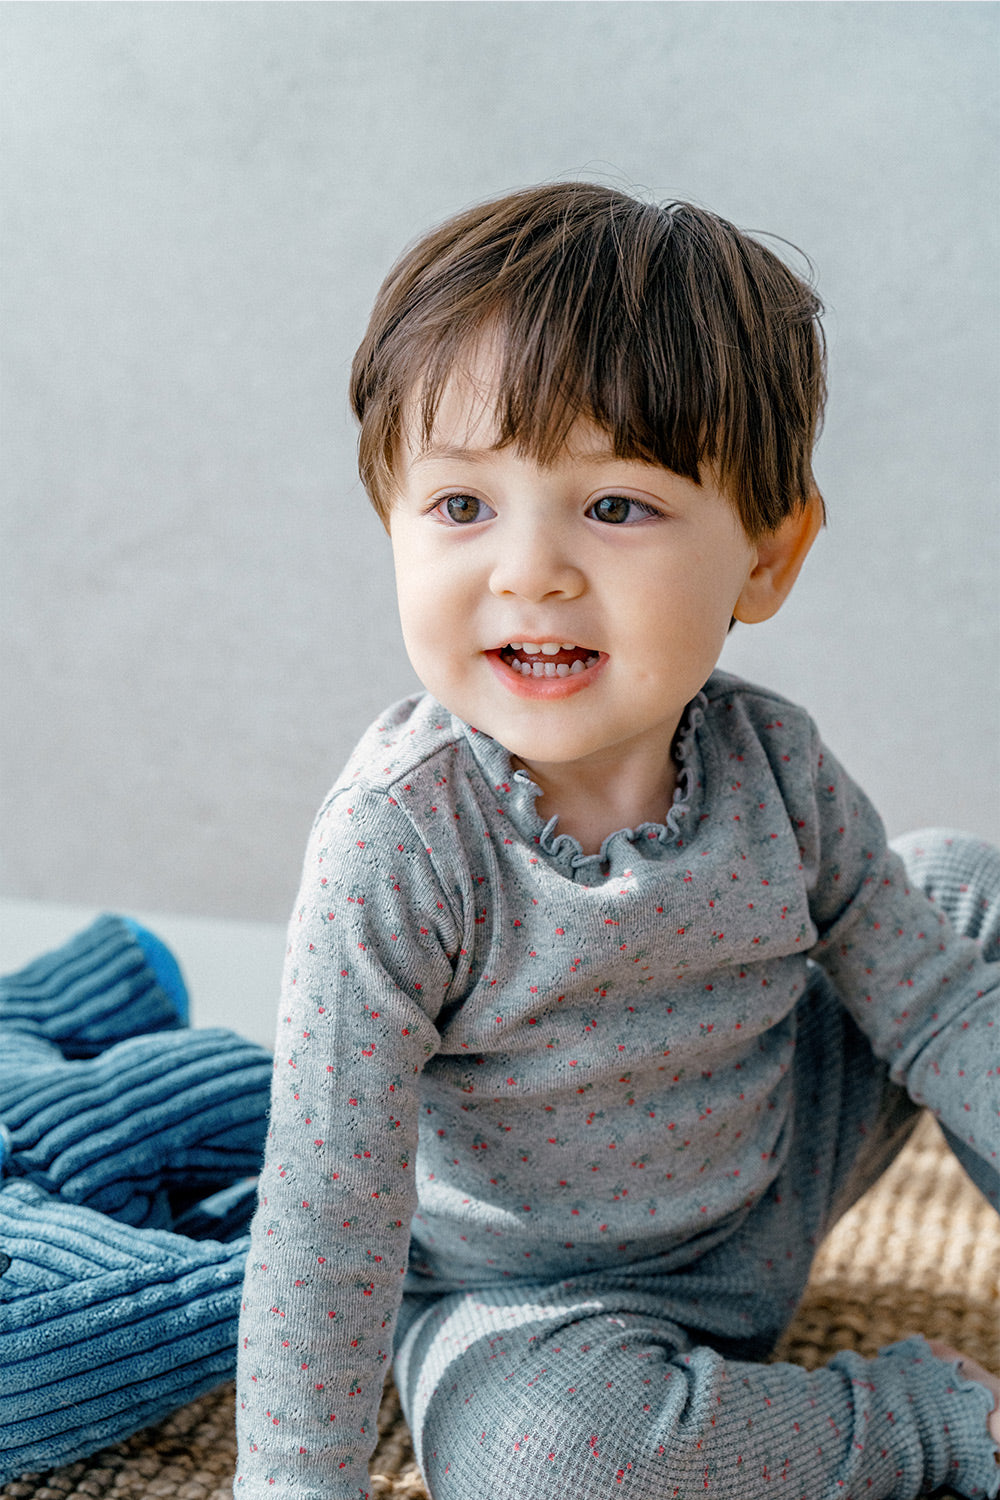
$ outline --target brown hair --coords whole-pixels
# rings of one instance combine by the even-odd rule
[[[380,289],[367,331],[352,365],[351,402],[360,424],[359,464],[362,480],[383,522],[389,516],[406,406],[412,399],[422,441],[428,443],[447,378],[487,335],[500,351],[495,417],[498,448],[510,444],[544,464],[556,458],[576,417],[585,414],[609,434],[616,457],[652,462],[700,483],[700,466],[710,465],[752,538],[769,532],[815,493],[810,460],[825,397],[825,348],[819,321],[822,306],[811,287],[768,249],[709,211],[678,201],[660,207],[595,184],[572,182],[528,188],[465,211],[425,236],[399,259]]]

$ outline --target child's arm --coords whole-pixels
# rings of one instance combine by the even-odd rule
[[[828,751],[816,741],[815,818],[805,820],[803,861],[813,888],[809,904],[821,938],[810,955],[828,972],[841,998],[870,1041],[875,1054],[888,1062],[893,1080],[905,1087],[915,1102],[926,1105],[950,1133],[970,1174],[996,1207],[1000,1207],[1000,963],[987,961],[979,944],[956,933],[945,915],[909,882],[902,860],[887,846],[881,821],[865,796]]]
[[[386,796],[360,791],[334,798],[318,819],[307,852],[298,907],[291,923],[278,1032],[267,1155],[248,1260],[238,1362],[239,1495],[354,1500],[368,1491],[368,1461],[376,1439],[376,1417],[391,1351],[415,1202],[418,1074],[438,1043],[432,1021],[453,975],[449,956],[460,944],[445,898],[427,900],[439,888],[422,842]]]

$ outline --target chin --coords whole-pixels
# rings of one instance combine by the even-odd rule
[[[529,768],[532,764],[553,766],[573,764],[600,750],[600,746],[588,743],[580,743],[564,735],[545,733],[518,732],[516,726],[498,726],[494,729],[488,725],[476,724],[478,728],[498,741],[515,758]]]

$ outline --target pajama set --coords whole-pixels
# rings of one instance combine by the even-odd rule
[[[945,1479],[968,1495],[997,1493],[987,1393],[910,1340],[870,1362],[842,1354],[821,1372],[758,1364],[792,1314],[821,1234],[895,1154],[915,1116],[901,1083],[939,1115],[969,1172],[995,1198],[997,1057],[990,971],[974,945],[951,934],[942,911],[994,961],[1000,952],[1000,856],[969,839],[909,841],[904,868],[885,850],[876,817],[791,704],[717,675],[691,710],[679,745],[681,791],[664,824],[614,833],[594,859],[534,814],[535,789],[499,746],[421,698],[399,706],[368,737],[316,824],[291,935],[276,1057],[226,1030],[188,1030],[183,980],[154,935],[112,915],[0,984],[0,1482],[76,1459],[139,1429],[232,1375],[250,1220],[274,1072],[270,1157],[249,1260],[241,1344],[239,1495],[335,1500],[365,1495],[380,1387],[395,1344],[397,1378],[434,1500],[658,1500],[675,1495],[758,1496],[780,1480],[790,1496],[909,1495]]]
[[[891,851],[872,807],[820,741],[806,713],[778,696],[717,672],[691,706],[677,739],[678,793],[663,823],[616,831],[593,856],[536,813],[536,787],[501,746],[423,696],[398,704],[367,735],[314,823],[286,958],[265,1164],[247,1264],[238,1358],[239,1498],[354,1500],[366,1495],[380,1393],[390,1360],[433,1500],[667,1500],[671,1496],[910,1497],[946,1482],[966,1495],[997,1495],[1000,1472],[985,1423],[992,1397],[913,1337],[869,1359],[845,1352],[819,1371],[762,1362],[793,1315],[822,1235],[893,1159],[926,1104],[975,1181],[997,1202],[1000,932],[1000,860],[983,845],[942,839]]]

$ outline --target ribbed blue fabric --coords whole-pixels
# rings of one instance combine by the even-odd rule
[[[0,1023],[5,1033],[22,1028],[55,1044],[66,1057],[91,1057],[122,1038],[176,1029],[181,1025],[181,1015],[161,984],[140,941],[126,919],[110,914],[99,917],[92,925],[59,948],[35,960],[13,974],[0,977]]]
[[[176,1010],[179,1018],[184,1025],[189,1024],[189,995],[179,964],[171,951],[157,935],[131,918],[126,917],[122,919],[145,953],[148,962],[164,992]]]
[[[53,1197],[25,1182],[7,1181],[0,1188],[0,1241],[12,1262],[0,1280],[0,1481],[71,1460],[124,1437],[232,1375],[246,1238],[226,1245],[120,1224],[103,1215]]]
[[[194,1239],[212,1240],[227,1243],[246,1235],[256,1206],[257,1181],[255,1177],[236,1183],[194,1203],[189,1209],[180,1213],[174,1222],[173,1232]]]
[[[6,1171],[46,1190],[132,1224],[168,1229],[173,1227],[172,1193],[182,1193],[185,1204],[259,1171],[272,1062],[263,1048],[221,1029],[206,1029],[128,1038],[91,1059],[66,1060],[51,1043],[23,1032],[5,1034],[0,1069],[0,1114],[9,1130],[13,1149]]]
[[[0,982],[0,1479],[70,1461],[135,1432],[233,1374],[242,1273],[264,1134],[272,1060],[267,1051],[226,1030],[182,1028],[176,1003],[187,998],[176,962],[159,940],[125,919],[107,915],[60,949]]]

